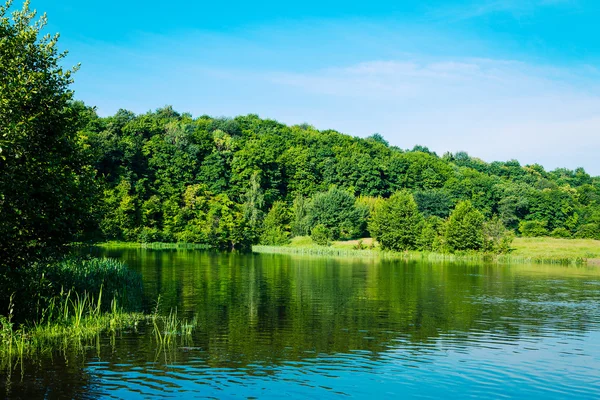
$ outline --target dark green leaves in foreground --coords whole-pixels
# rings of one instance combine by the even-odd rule
[[[93,168],[86,157],[78,131],[81,126],[79,116],[84,107],[71,104],[72,93],[69,89],[72,71],[63,69],[61,65],[63,56],[57,49],[58,35],[41,37],[41,32],[46,22],[45,15],[35,22],[35,12],[30,11],[27,2],[21,10],[8,15],[9,2],[0,7],[0,252],[0,266],[15,268],[61,251],[64,244],[74,239],[76,234],[92,226],[92,205],[97,194]]]

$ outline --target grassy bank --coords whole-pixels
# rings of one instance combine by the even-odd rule
[[[150,243],[134,242],[111,241],[109,242],[94,243],[93,246],[108,248],[134,248],[157,249],[194,249],[205,250],[212,249],[212,247],[208,245],[203,244],[187,243],[173,243],[151,242]],[[84,246],[84,243],[79,245]]]
[[[64,299],[59,298],[45,310],[44,317],[37,322],[18,325],[12,321],[14,315],[0,316],[0,366],[5,366],[16,358],[30,357],[58,350],[65,350],[72,347],[78,347],[105,332],[114,332],[134,327],[147,318],[143,314],[135,312],[126,312],[123,308],[119,307],[114,299],[110,302],[112,310],[108,312],[102,312],[102,296],[101,292],[96,298],[86,294],[80,296],[69,292],[64,295]]]
[[[115,260],[105,259],[65,258],[60,260],[33,263],[17,270],[5,271],[0,275],[1,290],[0,297],[1,303],[0,322],[0,358],[3,363],[17,356],[21,357],[51,350],[67,347],[74,343],[80,343],[103,332],[121,330],[135,325],[145,317],[140,312],[142,296],[142,285],[141,276]]]
[[[457,253],[453,254],[411,251],[403,252],[382,251],[371,238],[367,238],[359,240],[334,242],[329,246],[319,246],[313,243],[309,237],[298,237],[292,239],[291,244],[284,246],[253,246],[253,251],[260,253],[273,253],[322,256],[357,257],[379,257],[387,259],[416,259],[432,261],[469,261],[496,262],[504,264],[515,263],[575,264],[600,264],[600,241],[584,239],[526,238],[516,238],[512,244],[510,253],[498,255],[473,252]]]

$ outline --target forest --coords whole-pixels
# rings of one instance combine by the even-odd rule
[[[190,242],[230,249],[248,248],[252,243],[283,244],[292,236],[312,235],[316,242],[373,236],[389,249],[480,250],[490,249],[485,238],[502,239],[511,234],[528,237],[541,236],[600,239],[600,178],[591,176],[581,168],[547,171],[540,165],[522,165],[516,160],[489,163],[463,152],[439,155],[420,145],[408,149],[392,146],[378,133],[365,138],[354,137],[331,130],[318,130],[307,124],[290,126],[254,115],[233,118],[195,117],[166,107],[140,115],[122,109],[113,116],[103,118],[81,103],[72,103],[82,121],[80,135],[101,192],[95,214],[96,230],[85,232],[88,238],[140,242]],[[478,227],[471,238],[448,236],[452,220],[455,227],[467,223]],[[415,142],[408,131],[403,141]],[[404,221],[391,221],[402,213]],[[408,237],[389,239],[395,234]]]

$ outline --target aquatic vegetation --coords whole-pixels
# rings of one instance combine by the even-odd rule
[[[111,311],[102,313],[102,291],[96,297],[86,293],[82,295],[69,291],[54,299],[47,308],[43,310],[43,317],[34,323],[18,325],[13,322],[13,308],[11,307],[8,316],[0,316],[0,365],[4,365],[14,359],[37,355],[56,350],[63,350],[74,345],[81,345],[81,341],[87,341],[104,332],[114,332],[128,328],[134,328],[147,318],[143,314],[128,312],[118,305],[115,298],[109,303]]]

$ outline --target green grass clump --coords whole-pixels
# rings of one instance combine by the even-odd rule
[[[0,368],[9,365],[16,358],[21,359],[57,350],[64,350],[74,345],[79,346],[104,332],[113,332],[135,326],[146,318],[142,313],[125,312],[117,303],[115,299],[109,302],[110,311],[103,312],[103,303],[102,290],[95,296],[85,293],[81,295],[70,291],[63,293],[52,300],[47,308],[43,310],[41,319],[32,323],[18,324],[14,323],[14,307],[10,306],[8,316],[0,316]]]
[[[510,255],[516,257],[524,257],[541,260],[548,259],[591,260],[600,259],[600,241],[591,239],[565,239],[545,237],[539,238],[515,238]]]
[[[52,260],[30,264],[16,270],[0,271],[0,278],[0,315],[7,315],[9,302],[13,310],[14,320],[18,323],[39,321],[45,311],[51,304],[64,300],[62,295],[69,292],[80,296],[87,295],[97,297],[101,290],[106,298],[115,298],[118,303],[129,310],[134,310],[141,307],[142,294],[142,280],[140,275],[120,262],[112,259],[107,259],[69,257],[58,260]],[[103,304],[106,310],[109,305]]]
[[[134,248],[157,249],[187,249],[206,250],[214,248],[209,245],[205,244],[187,243],[182,242],[174,243],[152,242],[130,242],[110,241],[108,242],[95,243],[94,246],[106,248]]]
[[[412,251],[402,252],[382,251],[370,237],[358,240],[333,242],[331,246],[318,246],[308,237],[294,237],[288,246],[253,246],[253,251],[259,253],[273,253],[303,255],[362,258],[373,257],[378,257],[386,259],[402,259],[436,261],[479,262],[493,262],[503,264],[519,263],[546,264],[582,264],[587,263],[600,264],[600,241],[587,239],[525,238],[514,238],[509,254],[489,254],[475,251],[467,252],[443,253]]]

